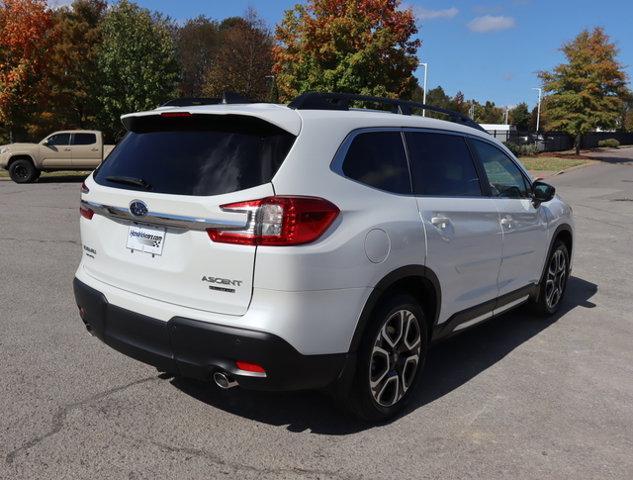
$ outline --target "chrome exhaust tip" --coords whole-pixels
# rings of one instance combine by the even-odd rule
[[[227,390],[238,386],[238,382],[226,373],[219,371],[214,372],[212,377],[214,382],[219,388],[223,390]]]

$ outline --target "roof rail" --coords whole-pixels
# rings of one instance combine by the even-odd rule
[[[426,110],[447,115],[452,122],[458,123],[483,131],[485,131],[481,126],[466,115],[459,112],[448,110],[442,108],[420,103],[404,100],[347,93],[327,93],[309,92],[300,95],[293,100],[288,106],[291,108],[302,110],[350,110],[350,105],[352,102],[359,101],[381,104],[391,107],[392,113],[407,115],[412,115],[414,110]]]
[[[221,97],[216,98],[208,97],[183,97],[169,101],[161,105],[161,107],[182,107],[206,105],[229,104],[242,104],[253,103],[253,100],[241,94],[234,92],[224,92]]]

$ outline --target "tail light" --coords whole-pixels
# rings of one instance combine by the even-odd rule
[[[81,194],[86,194],[90,191],[85,182],[82,182],[81,187]]]
[[[94,215],[94,211],[91,209],[82,205],[79,210],[80,210],[80,215],[85,218],[89,220],[91,220],[92,219]]]
[[[334,221],[340,212],[338,208],[330,202],[321,198],[311,197],[274,196],[262,199],[222,205],[222,210],[248,213],[250,218],[247,229],[236,231],[232,230],[210,229],[206,231],[213,242],[249,245],[289,246],[309,243],[320,237]]]

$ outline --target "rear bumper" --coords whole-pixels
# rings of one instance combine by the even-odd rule
[[[283,339],[270,333],[215,324],[187,318],[175,317],[166,322],[125,309],[109,303],[103,294],[75,278],[73,284],[77,304],[83,311],[82,319],[90,331],[98,338],[111,347],[135,359],[154,366],[162,371],[193,378],[210,381],[213,371],[222,370],[231,373],[242,387],[260,390],[295,390],[324,388],[339,378],[349,354],[303,355]],[[259,364],[266,370],[266,377],[258,377],[238,369],[234,363],[238,360]]]

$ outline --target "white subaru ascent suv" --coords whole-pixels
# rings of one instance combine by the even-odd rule
[[[528,301],[546,315],[559,309],[571,268],[573,229],[571,210],[545,182],[533,181],[511,152],[464,115],[410,102],[346,94],[307,93],[286,106],[271,104],[206,104],[201,100],[182,99],[150,111],[122,116],[127,135],[82,186],[80,213],[82,257],[74,282],[76,301],[86,329],[113,348],[168,373],[210,381],[222,388],[281,390],[327,388],[338,393],[356,415],[371,421],[387,420],[401,410],[416,387],[430,345]],[[421,110],[448,117],[449,121],[418,115]],[[375,104],[381,109],[356,108]]]

